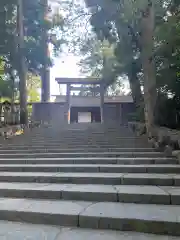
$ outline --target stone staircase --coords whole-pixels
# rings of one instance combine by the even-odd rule
[[[149,146],[145,137],[135,137],[128,127],[98,124],[75,124],[56,127],[45,126],[28,132],[22,136],[7,140],[0,145],[0,220],[5,221],[0,223],[0,236],[7,236],[2,239],[24,239],[29,233],[30,239],[76,240],[80,239],[111,240],[148,240],[152,239],[165,240],[179,239],[180,233],[180,166],[175,158],[166,158],[161,152],[156,152]],[[44,225],[56,225],[53,227]]]

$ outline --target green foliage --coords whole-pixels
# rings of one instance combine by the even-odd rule
[[[40,92],[41,84],[41,80],[40,76],[34,75],[30,73],[29,72],[27,79],[27,88],[28,102],[36,102],[40,101]]]
[[[40,75],[42,70],[43,66],[47,65],[52,66],[53,63],[51,58],[46,55],[45,50],[45,44],[51,43],[51,47],[56,55],[60,50],[61,52],[61,47],[64,42],[60,34],[63,30],[63,20],[61,15],[57,11],[55,12],[49,8],[49,18],[47,19],[44,18],[46,9],[42,4],[41,0],[23,0],[24,30],[24,46],[23,53],[26,59],[26,64],[28,72],[34,73]],[[18,25],[17,14],[17,0],[1,0],[0,4],[0,57],[1,55],[0,61],[4,63],[3,70],[1,67],[1,94],[9,97],[12,93],[13,89],[12,86],[18,80],[20,68],[19,63],[19,53],[18,42],[17,29]],[[31,91],[31,97],[33,94],[33,99],[37,99],[37,93]],[[45,39],[45,35],[46,31],[48,33],[48,37],[49,38]],[[27,80],[27,84],[30,85],[31,81],[29,83]],[[38,79],[38,85],[40,82]]]
[[[142,33],[142,21],[148,12],[148,4],[153,4],[155,12],[155,28],[153,42],[154,53],[152,50],[149,56],[156,64],[156,87],[158,92],[157,109],[158,115],[156,120],[158,124],[173,127],[178,127],[180,123],[179,119],[180,97],[180,30],[180,17],[179,13],[180,7],[180,2],[171,0],[167,1],[163,0],[143,0],[109,1],[101,0],[95,1],[87,0],[87,5],[95,10],[92,15],[91,20],[91,24],[95,33],[100,41],[106,39],[115,46],[115,53],[117,63],[115,67],[116,74],[120,76],[127,75],[130,83],[133,98],[137,103],[137,112],[135,118],[138,119],[142,119],[141,115],[143,103],[142,100],[141,87],[144,83],[141,54],[142,52],[142,43],[141,39]],[[148,50],[149,46],[147,45],[145,50],[149,55]],[[170,119],[168,115],[174,117]]]

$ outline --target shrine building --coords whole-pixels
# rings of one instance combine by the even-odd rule
[[[120,124],[128,121],[129,115],[135,111],[135,108],[132,97],[130,95],[116,96],[105,96],[105,88],[102,80],[94,78],[86,79],[88,78],[56,78],[56,82],[60,85],[65,84],[66,86],[66,95],[56,95],[55,102],[35,103],[33,105],[33,116],[34,120],[39,121],[44,121],[51,122],[55,124],[66,123],[105,122],[119,122]],[[86,91],[84,85],[93,86],[91,90],[94,94],[85,96],[86,95],[76,95],[75,92]],[[80,87],[76,86],[82,84]]]

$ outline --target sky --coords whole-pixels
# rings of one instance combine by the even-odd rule
[[[50,85],[51,95],[58,95],[60,94],[59,89],[59,85],[56,83],[55,78],[58,77],[80,77],[80,70],[77,64],[79,62],[79,58],[75,56],[71,55],[67,55],[66,57],[58,58],[54,60],[54,66],[51,68],[50,73]],[[64,95],[66,91],[66,87],[63,85],[61,85],[61,90]]]

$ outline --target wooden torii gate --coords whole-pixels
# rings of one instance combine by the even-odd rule
[[[73,87],[70,85],[77,85],[75,84],[81,85],[79,84],[88,85],[99,85],[99,88],[95,88],[99,91],[100,95],[100,106],[101,118],[101,122],[104,122],[104,92],[105,90],[103,80],[98,78],[57,78],[55,79],[58,84],[65,84],[66,86],[66,111],[68,123],[70,120],[70,96],[71,90],[75,90],[73,91],[79,90],[79,87]]]

